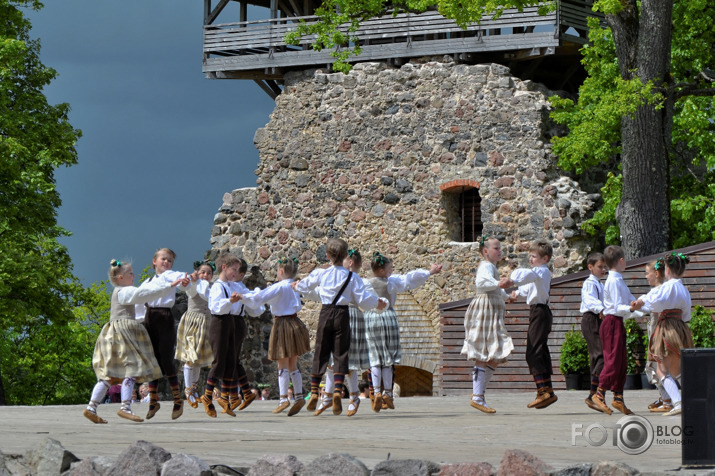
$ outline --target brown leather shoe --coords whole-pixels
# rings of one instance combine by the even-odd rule
[[[282,412],[291,405],[289,400],[285,400],[281,402],[280,402],[278,406],[271,412],[274,414],[278,414]]]
[[[236,416],[235,412],[231,409],[229,401],[221,397],[216,400],[218,404],[222,409],[221,413],[227,414],[234,417]]]
[[[603,412],[603,410],[597,406],[596,406],[591,397],[589,397],[585,399],[585,402],[588,407],[594,410],[599,412]]]
[[[130,411],[126,411],[120,408],[117,412],[117,415],[122,418],[135,422],[142,422],[145,420],[140,417],[139,416],[134,414]]]
[[[341,393],[335,392],[333,395],[332,404],[333,414],[336,415],[340,415],[342,412],[342,397]]]
[[[496,410],[485,405],[483,405],[479,403],[472,398],[471,400],[470,398],[470,406],[476,409],[485,413],[491,414],[496,413]]]
[[[320,403],[314,413],[314,416],[318,416],[321,415],[324,411],[333,406],[333,400],[331,399],[326,399],[326,397],[323,397],[323,399],[321,399]]]
[[[374,398],[372,406],[373,411],[377,413],[382,409],[382,396],[380,393],[376,393],[374,397]]]
[[[97,413],[93,412],[86,408],[83,412],[83,416],[91,421],[96,424],[105,424],[108,422],[107,421],[98,416]]]
[[[613,413],[611,408],[607,405],[603,399],[596,394],[592,397],[592,401],[595,406],[599,408],[602,412],[607,414],[610,415]]]
[[[350,402],[346,415],[350,417],[354,416],[357,412],[360,404],[360,400],[361,399],[357,398],[355,399],[351,399]],[[352,407],[353,409],[350,408]]]
[[[151,402],[149,408],[149,409],[145,418],[148,420],[152,418],[157,413],[160,408],[161,407],[159,402],[158,401],[156,402]]]
[[[659,398],[658,402],[651,403],[648,407],[650,412],[661,413],[669,412],[673,409],[672,400],[668,399],[669,400],[660,400]],[[660,403],[660,405],[655,406],[655,403]]]
[[[206,396],[207,395],[203,395],[199,398],[204,407],[205,411],[209,417],[216,418],[217,414],[214,406],[210,397]]]
[[[189,404],[192,408],[198,408],[198,399],[196,393],[196,386],[191,386],[193,387],[189,387],[185,388],[185,393],[186,399]]]
[[[248,406],[255,400],[256,396],[254,393],[250,392],[246,393],[243,393],[243,400],[239,406],[238,405],[238,410],[240,411],[244,409]]]
[[[627,408],[624,402],[613,400],[611,406],[622,413],[626,415],[630,415],[634,413],[631,410]]]
[[[542,399],[541,402],[537,403],[534,408],[543,409],[551,405],[556,402],[558,398],[550,387],[547,392],[546,390],[543,394],[545,398]]]
[[[383,394],[382,396],[383,404],[382,408],[383,410],[388,409],[395,409],[394,403],[392,395],[388,394]]]
[[[317,394],[311,394],[311,396],[308,402],[306,409],[309,411],[315,411],[318,403],[319,398]]]
[[[175,400],[173,405],[171,418],[174,420],[178,419],[183,413],[183,400]]]
[[[653,402],[648,405],[648,409],[652,411],[663,406],[663,401],[660,397],[655,401]]]
[[[296,414],[302,409],[305,404],[305,399],[301,397],[295,402],[288,412],[288,417],[292,416]]]

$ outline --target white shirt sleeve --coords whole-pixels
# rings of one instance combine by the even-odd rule
[[[230,298],[231,292],[227,285],[220,281],[216,281],[213,285],[210,290],[208,306],[212,314],[221,315],[230,314],[232,304],[224,291],[224,287]]]
[[[320,282],[320,278],[323,273],[325,269],[319,268],[312,271],[308,276],[304,278],[299,281],[296,287],[296,291],[300,293],[306,294],[314,290],[319,286]],[[319,297],[317,300],[320,301]]]
[[[388,278],[388,292],[392,294],[414,289],[425,284],[430,275],[430,271],[423,269],[419,269],[410,272],[404,275],[393,275]]]
[[[476,273],[475,284],[478,292],[487,292],[492,291],[498,288],[499,281],[494,278],[490,265],[480,264],[478,268]]]
[[[118,302],[123,305],[134,304],[136,305],[145,303],[162,296],[171,288],[170,284],[163,280],[154,280],[150,281],[146,281],[139,287],[129,286],[123,287],[118,291],[117,296]]]
[[[596,284],[591,279],[587,279],[583,284],[581,292],[581,313],[587,312],[591,312],[599,315],[604,308],[603,302],[598,298],[598,289]]]

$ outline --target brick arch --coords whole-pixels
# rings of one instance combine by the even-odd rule
[[[423,308],[410,292],[398,294],[394,308],[396,312],[400,330],[400,340],[402,348],[402,354],[401,365],[396,366],[395,383],[399,388],[399,394],[403,396],[433,394],[437,389],[438,381],[438,364],[440,355],[439,336],[436,332],[432,321]]]
[[[440,192],[460,192],[468,188],[480,188],[480,183],[476,181],[467,179],[456,179],[443,183],[440,187]]]

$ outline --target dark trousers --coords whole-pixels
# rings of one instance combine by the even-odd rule
[[[150,308],[147,309],[144,321],[145,327],[150,338],[154,353],[157,361],[164,376],[175,376],[177,372],[174,363],[174,355],[176,340],[176,332],[174,319],[172,314],[170,308]]]
[[[235,316],[228,314],[226,315],[212,315],[209,321],[208,339],[214,356],[208,378],[221,380],[234,378],[236,358],[235,357],[235,335],[234,326]]]
[[[241,362],[243,357],[242,348],[243,343],[247,335],[247,325],[243,316],[235,316],[234,323],[235,360],[234,373],[234,379],[239,380],[246,377],[246,372]]]
[[[350,345],[350,322],[348,306],[328,305],[323,304],[320,312],[316,338],[316,344],[312,368],[312,374],[322,376],[325,372],[332,352],[334,361],[334,372],[338,374],[348,374],[348,356]]]
[[[601,320],[598,315],[592,312],[585,312],[582,317],[581,324],[582,334],[587,343],[589,355],[590,375],[598,377],[603,369],[604,363],[603,351],[600,333]]]
[[[617,393],[622,394],[625,381],[627,365],[627,357],[625,331],[622,317],[613,315],[605,315],[600,328],[600,333],[603,349],[604,365],[599,377],[599,387]]]
[[[529,323],[527,334],[526,359],[531,375],[551,375],[553,371],[550,353],[548,346],[548,337],[552,327],[553,316],[547,304],[530,305]]]

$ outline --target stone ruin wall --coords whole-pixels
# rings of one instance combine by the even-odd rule
[[[589,195],[557,169],[548,139],[552,133],[547,97],[553,94],[541,85],[515,78],[504,65],[462,65],[447,61],[441,62],[408,63],[397,69],[378,63],[358,63],[348,75],[314,70],[289,74],[269,123],[255,134],[254,141],[260,155],[255,188],[245,188],[226,193],[212,230],[212,257],[225,249],[242,257],[269,281],[274,280],[277,260],[286,255],[299,257],[301,275],[327,262],[324,249],[327,238],[339,237],[361,250],[365,259],[364,276],[370,276],[368,257],[376,250],[393,259],[396,274],[439,262],[444,264],[443,272],[412,293],[431,321],[436,337],[439,333],[438,304],[472,297],[474,290],[474,274],[479,261],[477,243],[459,243],[455,239],[457,195],[439,190],[447,182],[466,181],[479,184],[484,235],[499,237],[504,248],[505,264],[528,266],[528,247],[530,240],[547,239],[554,247],[552,269],[555,277],[581,269],[592,242],[580,232],[580,223],[592,214],[598,195]],[[314,331],[318,315],[307,305],[301,316]]]

